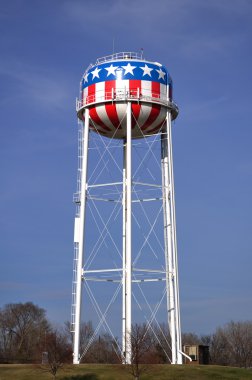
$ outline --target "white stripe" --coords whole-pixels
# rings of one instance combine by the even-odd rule
[[[167,96],[168,86],[165,86],[167,85],[161,83],[160,86],[160,98],[166,100],[167,100]]]
[[[158,116],[150,126],[144,130],[144,133],[146,133],[150,131],[156,127],[164,121],[166,116],[167,111],[166,111],[165,107],[161,107],[160,112]]]
[[[167,88],[169,100],[173,100],[170,98],[170,91],[171,93],[171,98],[173,95],[172,86],[171,88],[169,84],[167,87]]]
[[[129,90],[129,80],[116,80],[115,85],[115,90],[117,99],[123,98],[121,99],[123,99],[128,92]],[[116,102],[116,109],[119,120],[120,120],[121,124],[120,124],[123,130],[126,129],[126,118],[127,104],[125,103],[120,103]]]
[[[120,125],[122,128],[126,128],[126,118],[127,104],[125,103],[118,103],[117,101],[116,105],[116,109],[118,117],[120,121]]]
[[[144,96],[151,97],[152,95],[152,82],[150,81],[142,81],[141,86],[141,94]]]
[[[116,96],[120,98],[121,97],[123,98],[125,95],[129,90],[129,80],[119,80],[121,79],[117,80],[116,79],[115,84]]]
[[[96,102],[102,102],[104,101],[105,91],[105,82],[97,82],[95,86]]]
[[[141,104],[141,106],[139,116],[137,120],[137,124],[140,128],[144,125],[148,118],[151,112],[152,106],[153,105],[145,104]],[[135,129],[137,127],[136,125]]]

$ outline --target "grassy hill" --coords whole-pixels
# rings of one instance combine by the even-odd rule
[[[241,380],[252,379],[252,370],[248,370],[230,367],[210,366],[178,366],[154,365],[148,367],[146,373],[142,374],[139,380],[191,380],[208,380],[212,379],[221,380],[229,379],[236,380]],[[115,365],[82,365],[78,366],[66,366],[58,372],[57,379],[62,380],[129,380],[133,379],[132,377],[123,366]],[[40,366],[30,365],[0,365],[0,380],[48,380],[53,379],[52,375],[42,370]]]

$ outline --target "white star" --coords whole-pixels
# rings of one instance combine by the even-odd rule
[[[151,78],[151,71],[154,70],[145,64],[145,65],[146,66],[142,67],[139,68],[143,70],[143,77],[145,75],[149,75]]]
[[[99,71],[100,71],[102,70],[97,68],[99,67],[96,67],[95,70],[91,71],[92,75],[93,75],[92,80],[96,77],[99,78]]]
[[[166,74],[164,71],[163,72],[161,68],[157,70],[156,68],[156,72],[157,71],[159,75],[158,79],[162,78],[164,80],[166,79],[164,78]]]
[[[115,75],[114,76],[116,75],[115,72],[115,70],[119,67],[117,66],[113,66],[112,64],[110,65],[111,66],[104,68],[108,71],[107,76],[111,75]]]
[[[133,75],[134,75],[133,71],[136,67],[137,66],[133,66],[129,63],[128,62],[127,66],[123,66],[121,67],[125,70],[124,75],[126,75],[128,73],[132,74]]]
[[[88,82],[88,75],[91,73],[86,73],[84,76],[84,83],[87,82]]]

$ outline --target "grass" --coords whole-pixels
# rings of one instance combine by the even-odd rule
[[[229,367],[213,366],[183,366],[154,365],[148,367],[147,372],[140,377],[140,380],[191,380],[189,379],[196,380],[241,380],[252,379],[252,371],[250,370]],[[70,366],[64,366],[62,370],[59,370],[57,377],[58,380],[129,380],[133,379],[124,366],[116,365],[88,365]],[[49,373],[45,372],[37,365],[0,365],[0,380],[49,380],[54,378]]]

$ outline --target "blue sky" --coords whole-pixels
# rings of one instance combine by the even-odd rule
[[[174,157],[182,326],[183,330],[206,333],[231,320],[251,320],[252,267],[251,200],[252,188],[251,71],[252,3],[248,0],[173,0],[106,1],[48,0],[2,0],[0,10],[0,109],[1,115],[0,142],[1,146],[0,247],[1,256],[0,279],[0,307],[6,303],[31,301],[46,309],[51,320],[60,323],[70,318],[73,247],[73,222],[75,210],[71,199],[76,187],[77,165],[77,124],[75,112],[75,99],[78,94],[80,78],[86,68],[99,57],[113,53],[113,45],[116,52],[144,50],[145,59],[161,62],[167,67],[174,80],[174,97],[180,108],[180,114],[173,128]]]

